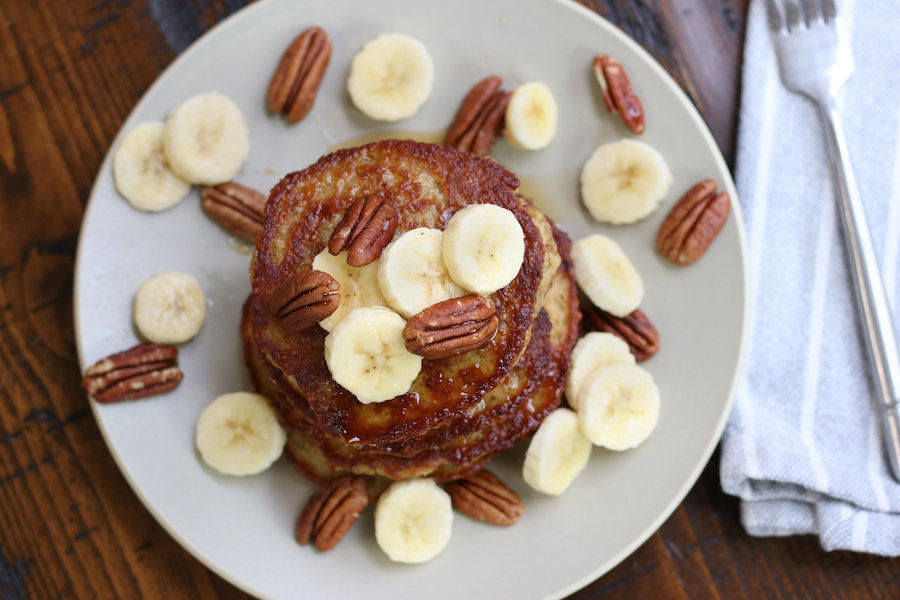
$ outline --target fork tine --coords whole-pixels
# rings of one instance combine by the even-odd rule
[[[785,25],[780,13],[778,5],[776,0],[767,0],[766,2],[769,25],[772,31],[777,34],[786,33]]]
[[[792,32],[796,30],[800,27],[801,17],[798,6],[795,0],[785,0],[785,10],[788,29]]]
[[[802,0],[802,7],[807,26],[811,26],[815,23],[822,23],[822,18],[815,0]]]
[[[837,11],[833,0],[822,0],[823,11],[822,15],[825,22],[830,23],[836,20],[837,16]]]

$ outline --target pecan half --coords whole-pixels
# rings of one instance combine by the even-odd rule
[[[432,305],[409,319],[403,331],[407,349],[412,353],[434,360],[452,357],[487,345],[493,337],[499,326],[499,320],[495,315],[496,307],[491,299],[479,296],[472,295],[451,299]]]
[[[172,390],[182,381],[183,374],[177,365],[178,348],[170,344],[144,343],[122,352],[109,356],[87,369],[81,385],[85,390],[99,402],[112,403],[151,396]]]
[[[505,112],[512,93],[500,91],[501,79],[496,76],[490,76],[476,84],[464,98],[445,136],[444,145],[482,157],[488,153],[502,133],[505,125]]]
[[[374,262],[391,240],[398,225],[399,215],[395,204],[380,194],[376,193],[355,200],[332,234],[328,247],[331,255],[337,255],[344,250],[348,250],[347,262],[350,266],[361,267]]]
[[[643,108],[639,99],[633,92],[630,82],[625,71],[619,62],[615,59],[606,55],[597,55],[594,59],[594,70],[601,87],[606,105],[610,113],[619,113],[628,129],[637,134],[643,133],[645,127]]]
[[[286,50],[271,80],[268,93],[268,106],[273,113],[284,113],[292,123],[302,120],[311,110],[331,56],[332,44],[326,33],[318,27],[313,27],[301,33]]]
[[[258,235],[262,233],[267,199],[264,195],[255,190],[233,182],[227,182],[216,186],[205,187],[201,193],[201,206],[206,214],[228,232],[241,239],[252,243]]]
[[[286,279],[278,286],[270,301],[270,310],[280,321],[283,329],[289,334],[298,333],[313,326],[334,313],[340,302],[340,295],[336,293],[340,287],[339,283],[324,271],[308,270]]]
[[[368,497],[365,480],[360,476],[346,475],[332,480],[320,487],[308,500],[298,519],[295,532],[296,539],[302,545],[306,545],[312,541],[317,549],[324,552],[331,549],[340,541],[368,504]]]
[[[726,222],[730,211],[730,196],[725,192],[716,194],[717,183],[712,180],[704,180],[693,186],[674,206],[660,227],[657,239],[657,247],[660,253],[675,265],[688,265],[698,260],[706,251]]]
[[[638,309],[624,317],[617,317],[595,306],[589,300],[581,303],[584,327],[586,331],[600,331],[614,334],[627,343],[637,362],[645,361],[658,352],[660,345],[659,333],[643,312]]]
[[[513,525],[524,512],[525,506],[519,495],[507,486],[495,475],[485,470],[482,470],[461,480],[453,481],[447,484],[446,491],[450,496],[454,509],[474,519],[494,525],[505,526]]]

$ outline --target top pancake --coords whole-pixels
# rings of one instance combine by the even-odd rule
[[[416,436],[465,413],[502,380],[519,359],[527,344],[532,323],[541,307],[559,260],[548,222],[514,194],[519,180],[499,164],[440,146],[409,141],[387,140],[330,154],[303,171],[288,175],[272,190],[266,209],[265,231],[257,239],[251,274],[252,287],[251,316],[255,341],[271,365],[281,370],[288,382],[307,398],[321,426],[352,444],[383,444]],[[491,203],[512,211],[525,233],[525,259],[514,282],[492,295],[501,326],[489,345],[448,360],[424,360],[421,372],[406,394],[381,403],[363,404],[332,379],[324,358],[325,331],[317,326],[288,337],[267,309],[273,293],[282,279],[311,268],[313,258],[326,247],[332,232],[355,199],[378,191],[397,205],[400,218],[395,237],[418,226],[444,229],[454,213],[472,203]]]
[[[343,443],[339,437],[324,434],[313,424],[308,423],[298,404],[285,397],[282,385],[279,394],[282,424],[288,432],[287,452],[296,468],[307,477],[330,477],[349,472],[393,479],[426,476],[442,481],[465,477],[481,468],[494,454],[511,446],[519,439],[536,429],[544,418],[559,405],[570,363],[570,353],[579,334],[580,312],[568,249],[572,244],[562,232],[553,230],[564,263],[553,280],[546,304],[533,328],[528,350],[509,376],[482,400],[486,405],[470,417],[457,420],[464,425],[475,425],[474,430],[447,426],[428,433],[451,434],[431,436],[438,446],[420,447],[418,453],[408,454],[405,448],[355,448]],[[508,411],[498,412],[490,407],[492,396],[505,399]],[[248,362],[251,371],[266,368],[257,362]],[[265,370],[257,379],[267,379]],[[248,335],[241,333],[246,345]],[[242,332],[248,324],[242,322]],[[250,356],[256,350],[249,348]]]

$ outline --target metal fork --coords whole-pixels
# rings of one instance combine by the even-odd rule
[[[861,318],[864,324],[870,364],[877,389],[877,409],[881,416],[884,437],[893,477],[900,481],[900,362],[889,308],[864,210],[849,159],[847,144],[836,108],[835,94],[853,72],[853,59],[847,38],[833,0],[820,0],[821,8],[811,0],[767,0],[767,10],[776,48],[782,81],[787,88],[808,97],[818,105],[825,125],[831,166],[847,250],[850,254],[855,293]]]

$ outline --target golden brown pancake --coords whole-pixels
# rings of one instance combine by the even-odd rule
[[[282,409],[282,423],[289,431],[288,455],[297,471],[313,481],[348,472],[367,475],[386,476],[394,479],[427,475],[439,481],[464,477],[481,468],[498,452],[509,447],[535,429],[547,414],[559,404],[572,347],[577,337],[580,317],[569,249],[572,245],[567,236],[554,227],[553,232],[561,252],[562,264],[552,281],[542,318],[537,320],[528,350],[508,379],[485,397],[485,404],[468,416],[457,419],[449,426],[430,432],[410,446],[402,443],[395,447],[355,448],[344,443],[342,439],[317,426],[312,411],[299,409],[296,393],[289,401],[284,393],[285,383],[269,380],[263,359],[255,349],[246,316],[241,328],[250,376],[261,393],[277,389]],[[425,447],[425,439],[435,444]]]
[[[273,189],[268,202],[264,233],[258,237],[251,273],[253,291],[250,310],[254,339],[269,365],[280,370],[292,388],[307,399],[320,427],[354,445],[384,445],[412,438],[467,414],[513,370],[527,345],[531,327],[558,264],[555,245],[544,218],[517,197],[518,179],[497,163],[440,146],[409,141],[387,140],[330,154],[307,169],[287,176]],[[325,330],[318,326],[288,337],[267,308],[276,287],[284,278],[311,268],[313,258],[325,248],[333,230],[354,199],[377,191],[396,202],[401,217],[396,235],[417,227],[444,228],[455,211],[474,203],[492,203],[512,211],[525,231],[525,259],[516,280],[493,295],[501,327],[488,346],[452,359],[423,361],[423,369],[406,394],[381,403],[363,404],[333,380],[324,359]]]
[[[427,475],[440,482],[465,477],[480,469],[497,453],[510,447],[518,440],[533,432],[546,416],[559,405],[569,362],[569,354],[577,336],[577,327],[580,315],[575,304],[569,304],[564,314],[555,314],[554,328],[560,344],[553,347],[553,366],[525,401],[497,421],[467,435],[454,439],[443,447],[426,450],[413,457],[399,457],[371,450],[360,450],[344,444],[340,438],[306,426],[292,429],[290,416],[285,424],[291,429],[288,436],[296,441],[286,447],[297,470],[309,478],[309,471],[326,465],[337,474],[349,472],[368,475],[378,475],[396,479]],[[574,296],[573,280],[561,269],[551,294]],[[560,301],[555,306],[565,306]]]
[[[447,461],[466,468],[476,456],[469,451],[464,442],[466,435],[488,429],[531,398],[540,383],[542,374],[548,371],[550,352],[550,323],[545,312],[535,326],[529,350],[507,379],[484,398],[492,398],[493,409],[484,409],[470,420],[475,424],[464,428],[446,428],[446,434],[433,440],[441,443],[427,445],[428,436],[414,445],[399,444],[395,447],[359,448],[346,444],[341,437],[325,431],[296,409],[297,403],[286,399],[281,385],[278,397],[281,407],[281,421],[286,430],[302,432],[319,449],[332,467],[360,473],[377,473],[396,479],[427,475]],[[528,361],[529,354],[541,360]],[[505,404],[509,405],[508,410],[498,411]]]
[[[559,403],[580,318],[570,255],[571,242],[525,199],[516,194],[517,178],[496,163],[430,144],[389,140],[328,155],[304,171],[289,175],[274,188],[269,199],[264,233],[258,237],[251,272],[253,292],[244,308],[241,333],[253,385],[280,407],[282,425],[290,432],[286,452],[296,469],[318,483],[347,471],[367,476],[374,490],[383,489],[386,480],[428,475],[440,481],[464,477],[483,467],[495,454],[532,432]],[[520,272],[511,284],[492,295],[502,327],[487,346],[451,359],[423,361],[423,369],[408,393],[383,403],[364,405],[333,380],[323,358],[326,332],[317,326],[298,334],[286,335],[268,307],[275,288],[286,278],[311,268],[313,258],[326,247],[331,233],[350,205],[358,198],[377,191],[397,204],[400,220],[395,236],[420,226],[444,229],[454,212],[472,203],[493,203],[512,211],[525,233],[525,256]]]
[[[280,406],[281,421],[286,430],[301,432],[327,455],[329,464],[336,469],[348,470],[362,464],[355,472],[378,472],[399,478],[423,475],[438,467],[445,456],[457,456],[457,460],[462,460],[457,441],[470,433],[489,426],[531,399],[535,390],[546,374],[555,372],[550,363],[553,353],[550,344],[551,325],[547,312],[543,311],[536,323],[530,345],[523,358],[504,382],[486,395],[484,405],[478,405],[472,416],[455,420],[451,425],[427,433],[422,437],[379,448],[373,447],[358,448],[345,444],[341,437],[331,434],[320,427],[304,399],[288,388],[277,370],[266,371],[263,358],[255,349],[246,319],[241,325],[242,338],[245,342],[245,355],[253,383],[258,392],[276,400],[275,404]],[[441,446],[449,446],[449,451],[442,450]]]
[[[347,473],[347,471],[333,469],[328,465],[323,456],[315,446],[311,444],[307,438],[298,432],[288,432],[285,448],[285,455],[294,468],[307,479],[315,483],[324,484],[329,480],[338,477]],[[366,481],[366,486],[370,505],[374,504],[383,491],[387,488],[393,480],[377,475],[363,475]]]
[[[430,430],[421,435],[392,443],[364,446],[347,444],[341,440],[341,445],[351,446],[359,450],[378,453],[384,452],[396,456],[414,456],[425,450],[445,445],[455,439],[495,422],[527,400],[540,382],[543,375],[549,371],[552,349],[550,345],[551,323],[543,312],[535,322],[527,351],[507,377],[464,415],[453,419],[448,423]],[[275,383],[281,408],[283,424],[289,429],[301,429],[307,425],[321,430],[305,398],[287,387],[271,368],[268,375]]]

